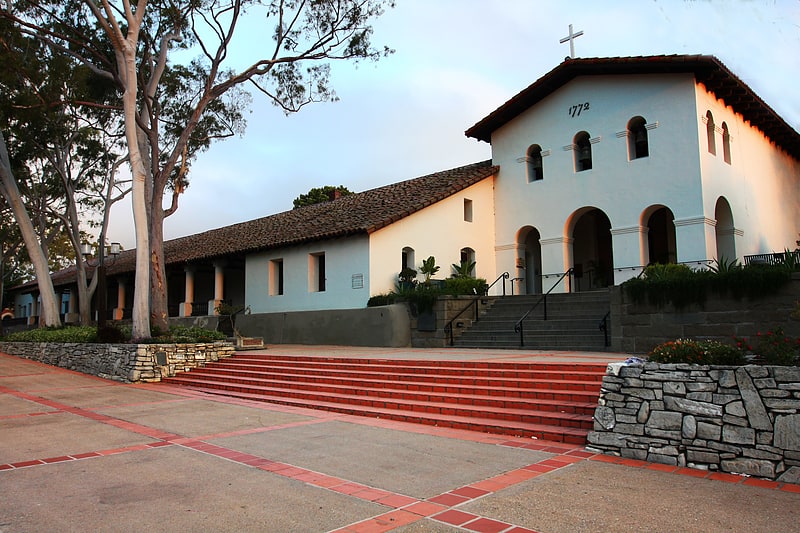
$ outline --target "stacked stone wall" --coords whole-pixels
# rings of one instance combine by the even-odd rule
[[[233,355],[235,350],[232,343],[221,341],[210,343],[167,344],[110,344],[88,343],[0,342],[0,351],[9,354],[51,365],[122,382],[152,382],[159,381],[164,377],[204,365],[208,362]]]
[[[601,394],[595,414],[594,429],[588,436],[589,447],[607,454],[665,464],[754,476],[800,484],[800,368],[767,366],[720,367],[679,364],[645,363],[620,367],[618,375],[609,372],[603,379]]]

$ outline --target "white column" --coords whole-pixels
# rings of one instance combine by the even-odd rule
[[[194,297],[194,280],[195,266],[187,266],[184,268],[185,276],[185,300],[179,305],[179,317],[188,317],[192,315],[192,308]]]
[[[618,285],[629,279],[633,278],[639,275],[646,264],[648,227],[636,226],[612,228],[610,232],[612,236],[612,246],[614,262],[614,284]]]
[[[562,274],[570,268],[573,262],[572,253],[572,245],[575,239],[559,236],[559,237],[540,239],[542,259],[542,291],[547,292],[552,288],[555,293],[571,292],[572,288],[570,285],[571,281],[569,275],[554,288],[554,284],[558,283]]]
[[[216,308],[221,304],[224,297],[224,271],[225,261],[214,262],[215,274],[214,300],[209,301],[208,315],[217,315]]]
[[[125,301],[125,282],[122,278],[117,278],[118,287],[117,302],[117,307],[113,311],[113,320],[122,320],[124,315]]]
[[[686,263],[692,268],[697,268],[706,265],[708,261],[716,256],[716,220],[701,216],[692,218],[686,218],[674,221],[676,233],[677,261],[681,263]]]

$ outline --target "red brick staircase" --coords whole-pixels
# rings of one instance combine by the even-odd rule
[[[203,392],[295,406],[491,433],[529,437],[552,441],[583,444],[592,426],[592,417],[596,406],[605,365],[593,363],[538,363],[361,359],[242,354],[163,380],[167,383],[186,386]]]

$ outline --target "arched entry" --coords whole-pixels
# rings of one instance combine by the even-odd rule
[[[517,272],[515,277],[524,280],[524,294],[540,294],[542,291],[542,280],[541,276],[542,266],[540,234],[536,228],[529,226],[521,228],[517,235],[517,240],[519,252],[519,260],[517,263]]]
[[[735,229],[732,211],[729,203],[724,197],[720,197],[716,202],[715,211],[716,227],[715,225],[717,259],[721,261],[724,259],[730,261],[736,258],[735,233]]]
[[[575,282],[573,290],[582,291],[606,287],[612,285],[614,280],[611,226],[610,220],[604,212],[595,208],[584,208],[573,215],[568,223],[568,235],[572,241],[572,264],[575,268]]]
[[[648,264],[656,263],[665,264],[677,262],[677,256],[676,233],[674,222],[674,215],[670,209],[664,206],[652,206],[643,213],[643,224],[648,228],[647,237],[648,253],[645,257],[647,258]]]

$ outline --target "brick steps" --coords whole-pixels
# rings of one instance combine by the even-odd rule
[[[199,391],[288,405],[322,409],[336,412],[487,432],[582,444],[590,430],[605,366],[596,364],[486,363],[442,361],[420,361],[307,358],[249,355],[238,355],[164,380],[169,383],[186,386]]]

